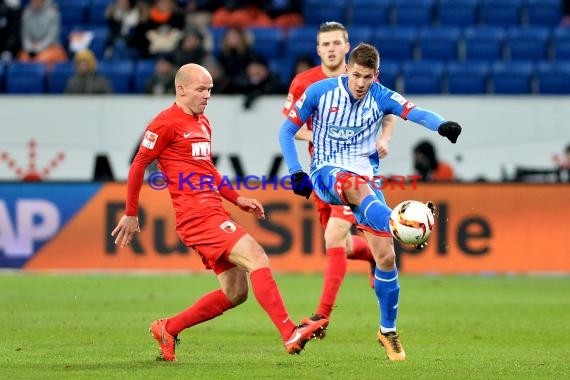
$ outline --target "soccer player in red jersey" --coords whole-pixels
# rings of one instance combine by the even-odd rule
[[[204,295],[188,308],[174,316],[154,321],[150,327],[150,331],[159,344],[162,360],[175,361],[175,347],[180,333],[185,329],[219,316],[228,310],[244,302],[248,294],[248,272],[255,298],[277,328],[288,353],[293,354],[300,353],[307,342],[328,325],[328,319],[318,325],[308,324],[295,325],[290,318],[270,269],[268,257],[259,243],[255,240],[239,225],[230,219],[229,214],[223,207],[222,197],[259,218],[264,218],[264,209],[257,200],[240,196],[222,177],[215,167],[212,160],[210,123],[204,112],[210,98],[213,85],[212,77],[204,67],[194,64],[188,64],[181,67],[175,76],[176,99],[174,104],[157,115],[146,128],[143,140],[129,171],[125,214],[111,234],[116,237],[115,243],[123,247],[129,245],[136,233],[140,231],[138,219],[138,200],[145,169],[152,160],[158,159],[159,167],[169,179],[168,186],[176,216],[176,231],[181,240],[200,255],[205,266],[217,275],[221,288]]]
[[[313,196],[324,232],[327,265],[325,269],[322,294],[318,308],[312,316],[303,320],[304,323],[318,322],[322,319],[329,319],[341,284],[345,276],[347,265],[346,259],[368,261],[371,267],[370,286],[374,287],[374,277],[375,262],[368,243],[364,238],[351,234],[352,225],[356,225],[356,220],[349,206],[331,205],[321,200],[313,191]],[[347,29],[339,22],[326,22],[321,25],[317,34],[317,52],[321,60],[321,64],[296,75],[290,85],[286,102],[282,111],[286,117],[290,109],[310,85],[320,80],[345,74],[346,68],[345,56],[350,50]],[[388,146],[396,120],[393,115],[386,115],[383,121],[382,132],[376,142],[377,149],[381,159],[388,154]],[[312,158],[313,150],[312,137],[312,120],[308,119],[305,127],[301,128],[294,137],[299,140],[309,141],[309,152]]]

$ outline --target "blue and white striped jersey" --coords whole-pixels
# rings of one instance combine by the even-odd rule
[[[351,95],[347,86],[348,77],[344,75],[339,77],[322,80],[311,85],[291,109],[288,118],[298,126],[302,126],[308,118],[312,116],[314,153],[311,168],[311,172],[327,165],[339,167],[357,174],[371,177],[378,174],[379,158],[376,148],[375,141],[381,127],[382,120],[385,114],[394,114],[406,120],[407,113],[415,106],[399,94],[383,86],[375,81],[365,97],[356,101]]]

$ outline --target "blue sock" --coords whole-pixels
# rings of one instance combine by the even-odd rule
[[[376,267],[375,274],[375,292],[377,296],[379,304],[381,318],[380,323],[380,327],[394,332],[396,328],[396,322],[398,307],[400,286],[398,280],[398,273],[397,268],[388,272],[383,271]]]
[[[362,211],[363,216],[366,218],[367,223],[365,223],[377,231],[382,231],[389,232],[389,220],[391,209],[379,200],[376,196],[371,194],[365,197],[359,207]]]

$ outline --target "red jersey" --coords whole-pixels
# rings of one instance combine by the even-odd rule
[[[296,75],[292,81],[289,88],[287,99],[282,111],[285,116],[287,116],[291,107],[302,95],[309,86],[314,83],[328,77],[323,71],[320,65],[304,71]],[[310,117],[306,123],[308,129],[312,131],[312,120]],[[309,152],[312,157],[313,154],[313,146],[312,142],[309,142]]]
[[[144,170],[152,160],[158,159],[159,168],[169,179],[168,187],[176,214],[177,224],[188,214],[193,212],[203,204],[221,206],[221,199],[220,195],[234,203],[239,195],[231,186],[229,182],[222,183],[222,177],[215,167],[212,160],[211,139],[211,128],[208,118],[204,115],[190,115],[185,113],[175,104],[163,111],[154,118],[147,127],[138,152],[129,172],[127,195],[126,215],[133,216],[138,215],[138,196],[144,177]]]

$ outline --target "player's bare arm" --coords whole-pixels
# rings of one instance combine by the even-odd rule
[[[115,228],[110,235],[116,236],[115,244],[119,244],[122,249],[131,243],[136,233],[140,232],[140,228],[138,218],[139,217],[123,215]]]
[[[241,209],[252,214],[259,219],[265,219],[265,215],[263,207],[256,199],[239,196],[236,201],[236,205]]]
[[[392,137],[393,131],[396,125],[396,118],[393,114],[389,114],[384,116],[382,123],[381,134],[380,132],[379,136],[376,141],[376,148],[380,158],[385,158],[389,153],[389,148],[388,146],[390,142]]]
[[[312,142],[313,135],[312,131],[308,129],[305,124],[305,126],[301,127],[295,135],[295,139],[305,141]]]

